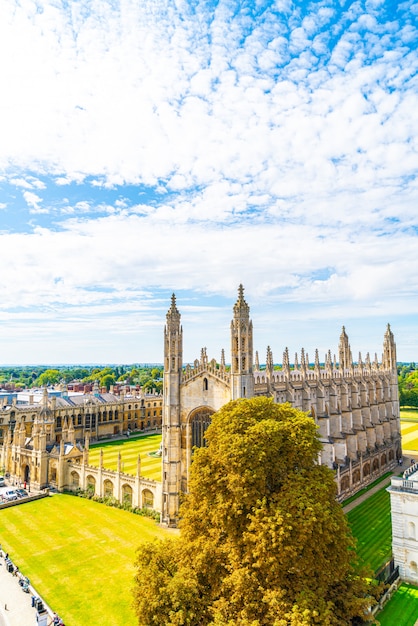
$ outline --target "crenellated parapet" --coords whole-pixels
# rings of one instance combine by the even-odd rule
[[[199,360],[195,360],[193,365],[187,364],[181,374],[181,383],[185,383],[194,379],[206,373],[225,383],[230,384],[230,372],[227,371],[224,364],[220,364],[214,359],[208,362],[207,358],[201,359]],[[206,351],[206,347],[202,350]]]

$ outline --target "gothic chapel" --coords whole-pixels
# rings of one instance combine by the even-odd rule
[[[348,337],[343,326],[339,342],[338,363],[329,350],[322,367],[316,350],[314,365],[310,365],[308,354],[302,348],[300,358],[295,353],[294,364],[290,365],[288,349],[284,351],[281,369],[274,369],[272,350],[267,348],[266,368],[260,369],[257,351],[253,355],[253,330],[249,306],[244,298],[244,288],[240,285],[231,323],[231,366],[226,368],[224,350],[219,364],[215,358],[209,361],[205,347],[193,365],[183,365],[183,332],[174,294],[167,314],[164,335],[164,389],[162,466],[163,480],[162,522],[169,526],[177,526],[180,494],[186,492],[193,447],[204,446],[204,434],[211,421],[211,415],[231,400],[262,395],[272,397],[276,403],[288,402],[311,416],[317,424],[323,448],[319,461],[334,470],[339,499],[344,499],[395,466],[402,453],[401,444],[395,341],[389,325],[384,336],[382,361],[378,363],[377,354],[372,362],[368,353],[363,361],[360,353],[357,364],[353,361]]]

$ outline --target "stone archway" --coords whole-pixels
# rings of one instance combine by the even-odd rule
[[[93,475],[88,475],[86,481],[87,486],[86,489],[90,494],[94,495],[96,490],[96,480]]]
[[[132,505],[133,497],[133,491],[131,486],[127,484],[123,484],[122,487],[122,500],[124,504]]]
[[[104,496],[107,497],[112,497],[114,494],[114,486],[112,481],[107,479],[106,479],[103,484]]]
[[[74,488],[79,488],[80,484],[80,478],[78,472],[74,471],[72,471],[70,476],[71,480],[71,487]]]
[[[23,469],[23,479],[25,483],[30,483],[30,466],[27,464],[26,464]]]
[[[142,492],[142,506],[143,508],[152,509],[154,505],[154,496],[152,492],[148,489],[144,489]]]

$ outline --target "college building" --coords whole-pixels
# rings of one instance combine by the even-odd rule
[[[395,337],[388,326],[384,334],[382,359],[370,359],[368,352],[363,361],[360,353],[357,363],[353,361],[348,335],[343,327],[339,340],[337,357],[328,351],[322,364],[317,350],[312,365],[304,349],[291,360],[288,349],[284,350],[281,368],[274,367],[272,349],[267,346],[265,367],[260,368],[258,353],[253,350],[253,326],[242,284],[239,288],[230,327],[230,365],[226,365],[224,350],[218,360],[209,358],[204,347],[193,364],[183,364],[183,331],[180,314],[173,294],[164,329],[163,437],[162,448],[163,469],[162,484],[162,522],[170,527],[178,524],[180,497],[187,489],[193,447],[204,445],[204,435],[213,414],[226,403],[232,400],[257,396],[268,396],[278,403],[288,403],[310,415],[317,425],[323,448],[318,461],[334,470],[339,500],[344,499],[395,467],[402,453],[400,427]]]
[[[161,430],[163,397],[159,394],[145,393],[127,387],[118,395],[101,390],[96,382],[88,393],[69,391],[66,384],[48,389],[0,394],[0,465],[2,472],[8,475],[13,483],[20,483],[33,490],[48,488],[60,491],[68,490],[89,489],[95,495],[101,497],[110,496],[136,507],[150,507],[160,510],[161,494],[161,483],[143,478],[140,472],[140,459],[138,459],[136,476],[123,473],[123,463],[120,458],[116,471],[104,468],[102,455],[98,468],[89,464],[89,443],[120,437],[132,431],[153,432]]]
[[[322,447],[318,462],[334,469],[338,496],[342,500],[394,468],[402,455],[395,342],[389,324],[384,334],[382,357],[371,360],[368,353],[354,362],[347,333],[342,328],[336,356],[329,350],[322,363],[317,350],[312,364],[304,349],[292,359],[285,348],[280,367],[275,366],[271,347],[266,348],[266,364],[260,367],[258,352],[253,350],[253,325],[242,285],[233,308],[230,330],[230,356],[227,363],[223,349],[219,360],[209,358],[205,347],[200,350],[200,356],[192,364],[183,362],[183,332],[180,313],[173,294],[164,329],[164,368],[163,395],[147,394],[127,388],[119,394],[99,390],[97,382],[88,393],[71,391],[64,385],[39,392],[0,393],[0,468],[14,480],[41,489],[47,487],[59,490],[89,489],[97,496],[112,496],[121,501],[128,501],[134,506],[147,506],[161,512],[161,522],[169,527],[178,525],[180,496],[187,491],[193,448],[205,445],[205,433],[213,414],[230,400],[268,395],[277,403],[288,403],[308,414],[317,424]],[[121,436],[129,431],[146,431],[162,429],[162,481],[150,481],[141,476],[139,459],[135,477],[124,473],[122,462],[114,472],[104,468],[102,457],[98,468],[90,466],[88,456],[90,442]]]

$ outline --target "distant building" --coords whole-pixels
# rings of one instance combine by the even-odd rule
[[[388,324],[384,337],[382,361],[359,356],[357,364],[353,362],[349,340],[344,328],[340,336],[337,359],[329,350],[321,367],[317,350],[312,368],[308,356],[302,348],[300,358],[296,353],[292,366],[287,348],[284,352],[281,369],[274,369],[272,350],[267,346],[266,367],[260,369],[258,353],[253,351],[253,329],[249,307],[244,298],[244,290],[240,285],[230,328],[231,366],[227,368],[223,349],[219,361],[207,357],[206,348],[201,348],[200,357],[191,365],[183,364],[183,329],[174,294],[166,318],[164,342],[163,474],[162,521],[169,526],[177,524],[180,497],[187,489],[193,447],[204,445],[204,435],[214,413],[230,400],[260,396],[272,397],[276,403],[289,402],[295,407],[308,413],[317,424],[323,448],[319,461],[334,469],[339,498],[343,499],[394,467],[402,453],[401,444],[396,357],[396,348],[393,335]]]
[[[152,505],[159,511],[161,498],[161,485],[141,478],[139,460],[137,477],[123,475],[121,462],[117,472],[107,471],[102,465],[98,468],[91,468],[88,464],[89,443],[138,431],[155,431],[161,429],[163,399],[161,395],[138,392],[127,388],[119,395],[101,393],[96,382],[90,394],[69,392],[66,385],[49,390],[45,388],[40,392],[32,391],[0,395],[0,464],[2,471],[8,474],[13,482],[20,482],[36,489],[53,488],[59,491],[91,488],[96,496],[111,495],[120,500],[129,499],[134,506]]]
[[[395,566],[399,567],[400,578],[416,585],[418,584],[418,463],[415,463],[403,473],[403,477],[391,477],[391,485],[388,489],[390,495],[392,524],[392,550]]]

